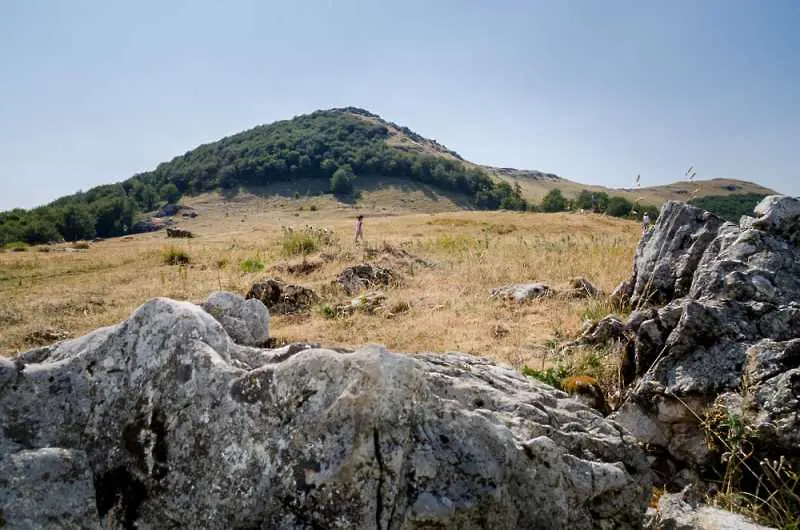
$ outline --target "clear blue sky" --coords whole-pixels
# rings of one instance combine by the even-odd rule
[[[186,0],[121,2],[94,0],[9,0],[0,3],[0,209],[35,206],[79,189],[121,180],[201,144],[250,127],[322,108],[360,106],[433,138],[479,163],[548,171],[582,182],[627,188],[639,172],[644,186],[680,180],[689,164],[697,166],[698,178],[731,177],[755,181],[785,193],[800,193],[800,0],[583,0],[497,0],[407,0],[401,3],[372,0]]]

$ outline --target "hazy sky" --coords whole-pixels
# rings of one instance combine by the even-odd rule
[[[437,140],[475,162],[553,172],[580,182],[627,188],[641,172],[643,186],[680,180],[689,164],[697,167],[698,178],[731,177],[755,181],[785,193],[800,194],[800,8],[798,0],[582,0],[408,0],[399,3],[376,0],[185,0],[120,2],[95,0],[7,0],[0,3],[0,209],[34,206],[80,189],[121,180],[202,144],[258,124],[330,107],[357,105]]]

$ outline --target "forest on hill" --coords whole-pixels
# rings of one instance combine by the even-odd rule
[[[748,193],[723,196],[718,195],[699,197],[690,200],[689,204],[702,208],[728,221],[738,224],[741,216],[746,215],[752,216],[754,208],[767,195],[754,193]]]
[[[122,182],[100,186],[58,199],[47,205],[29,210],[17,209],[0,213],[0,246],[19,241],[30,244],[117,236],[131,232],[140,213],[154,210],[163,203],[177,201],[183,194],[195,194],[217,190],[231,190],[302,178],[320,179],[328,182],[332,193],[339,195],[350,195],[357,191],[359,177],[386,176],[405,178],[427,184],[445,191],[464,194],[476,208],[522,210],[529,208],[518,187],[493,179],[484,171],[467,165],[451,150],[454,159],[399,149],[388,144],[389,128],[378,116],[361,109],[346,108],[321,111],[257,127],[199,147],[158,166],[155,170],[135,175]],[[397,127],[412,139],[422,137],[405,128]]]

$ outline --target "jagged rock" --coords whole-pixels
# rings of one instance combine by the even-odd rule
[[[666,448],[674,458],[694,466],[704,466],[712,457],[699,424],[721,393],[743,392],[747,407],[739,412],[746,427],[757,434],[753,445],[759,452],[794,454],[800,441],[800,422],[796,416],[800,384],[800,361],[796,339],[800,339],[800,249],[787,238],[792,235],[795,201],[768,196],[754,211],[761,217],[740,227],[720,220],[693,207],[671,202],[665,205],[653,231],[645,236],[636,253],[633,300],[638,303],[657,302],[656,306],[634,312],[626,326],[635,334],[635,374],[640,380],[629,390],[629,399],[613,417],[644,442]]]
[[[634,274],[631,280],[631,303],[635,306],[646,303],[653,304],[662,304],[687,294],[691,285],[694,272],[700,259],[724,222],[723,220],[699,208],[675,201],[668,201],[662,208],[654,229],[644,234],[636,250],[634,262]]]
[[[247,299],[258,299],[273,313],[280,314],[293,314],[308,310],[311,306],[319,301],[318,295],[310,288],[286,283],[279,279],[267,279],[252,285],[246,296]]]
[[[261,346],[269,339],[269,312],[265,306],[260,300],[252,299],[246,299],[236,293],[220,292],[213,292],[202,305],[203,309],[215,318],[223,327],[231,338],[238,344],[249,346]]]
[[[387,286],[400,279],[392,270],[375,265],[369,264],[360,264],[345,269],[341,272],[336,281],[339,283],[348,295],[354,295],[359,293],[362,289],[374,288],[382,286]]]
[[[796,245],[800,245],[800,199],[792,197],[775,195],[767,197],[758,204],[754,210],[756,218],[751,227],[773,233],[791,242]]]
[[[559,391],[482,358],[456,354],[403,356],[373,346],[349,353],[307,347],[280,354],[234,345],[218,322],[197,305],[156,298],[142,305],[126,322],[36,352],[37,363],[0,358],[0,457],[3,469],[33,453],[55,451],[86,455],[87,465],[75,465],[74,488],[59,489],[59,517],[87,528],[461,528],[639,528],[650,493],[650,478],[643,452],[623,429]],[[42,501],[49,476],[24,472],[25,488],[0,488],[19,507]],[[25,515],[3,506],[6,528],[26,527]],[[89,486],[97,513],[85,501]]]
[[[520,283],[518,284],[511,284],[493,289],[490,293],[490,298],[495,299],[501,299],[512,300],[518,303],[521,303],[553,294],[549,286],[543,283]]]
[[[672,494],[666,493],[661,496],[658,503],[658,507],[650,522],[644,527],[649,530],[771,530],[770,528],[755,523],[743,516],[714,507],[702,504],[688,493],[688,486],[683,492]]]

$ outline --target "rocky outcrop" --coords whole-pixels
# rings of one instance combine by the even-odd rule
[[[212,293],[202,305],[203,309],[212,316],[220,323],[232,340],[238,344],[249,346],[263,346],[269,338],[269,325],[270,313],[261,301],[254,299],[246,299],[239,295],[234,293],[220,291]]]
[[[767,197],[756,209],[757,219],[744,219],[739,226],[724,222],[710,214],[682,203],[666,203],[653,231],[644,237],[637,250],[633,276],[627,284],[629,301],[637,307],[626,326],[635,334],[635,346],[627,363],[635,367],[635,382],[623,407],[613,416],[644,442],[666,448],[674,458],[698,467],[709,462],[709,447],[699,424],[709,410],[728,394],[741,394],[736,406],[726,405],[726,411],[744,423],[758,451],[798,456],[800,440],[800,358],[800,252],[796,237],[800,223],[800,200],[787,197]]]
[[[0,504],[6,528],[394,528],[639,528],[650,493],[649,472],[642,451],[619,426],[559,391],[484,359],[456,354],[408,357],[370,346],[348,354],[306,346],[266,351],[234,344],[216,319],[194,304],[156,298],[142,305],[127,321],[74,340],[30,352],[12,360],[0,359]]]
[[[371,264],[361,264],[345,268],[339,275],[336,281],[348,295],[355,295],[365,289],[370,289],[384,287],[388,286],[393,283],[400,281],[400,277],[391,270],[383,267]]]
[[[309,288],[298,285],[288,284],[279,279],[270,278],[253,284],[246,295],[246,299],[253,299],[261,301],[272,313],[281,314],[292,314],[307,311],[311,306],[319,301],[318,295]]]

